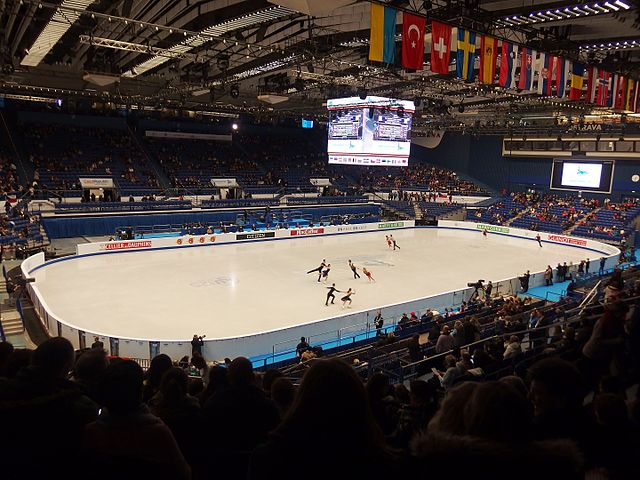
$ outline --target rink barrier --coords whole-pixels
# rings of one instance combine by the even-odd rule
[[[381,309],[384,319],[391,319],[392,325],[405,313],[416,312],[420,313],[427,309],[443,312],[445,308],[455,307],[470,298],[474,289],[470,287],[444,292],[440,294],[319,320],[299,325],[237,337],[205,339],[204,356],[209,359],[220,359],[242,355],[249,357],[268,356],[274,358],[291,353],[302,335],[311,339],[313,344],[350,339],[368,335],[374,330],[372,323],[377,311]],[[28,258],[21,265],[23,275],[29,278],[34,271],[60,261],[68,261],[88,256],[176,248],[202,247],[227,243],[243,243],[278,240],[414,228],[414,221],[398,221],[367,224],[307,228],[288,230],[274,230],[274,237],[261,235],[268,232],[245,232],[217,235],[214,242],[200,242],[199,238],[208,236],[193,236],[85,244],[78,246],[78,255],[60,258],[45,262],[44,253],[39,253]],[[191,338],[159,341],[150,339],[115,337],[76,326],[63,321],[53,313],[39,291],[36,283],[27,283],[27,291],[44,326],[51,335],[68,338],[76,349],[84,348],[93,344],[93,337],[98,337],[104,344],[108,354],[136,358],[151,358],[163,352],[173,358],[179,358],[191,352]],[[605,268],[610,269],[616,265],[620,252],[616,247],[600,242],[563,235],[558,235],[503,227],[501,231],[491,231],[490,235],[521,238],[533,241],[538,233],[544,242],[596,252],[600,256],[591,260],[592,272],[596,271],[601,255],[607,258]],[[490,225],[470,222],[440,221],[438,227],[415,227],[473,231],[481,237],[482,231]],[[512,294],[520,291],[520,284],[517,276],[505,279],[491,279],[494,284],[494,294]],[[529,288],[544,285],[543,271],[531,273]],[[236,240],[236,235],[254,235],[242,240]]]

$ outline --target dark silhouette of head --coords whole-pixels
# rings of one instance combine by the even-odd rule
[[[465,425],[467,433],[473,436],[495,441],[508,442],[522,441],[527,439],[528,426],[531,420],[531,409],[527,399],[512,386],[504,382],[494,381],[479,384],[474,390],[465,411]]]
[[[558,358],[550,358],[537,361],[529,370],[530,382],[530,397],[536,415],[543,415],[550,412],[568,409],[580,409],[585,395],[585,389],[578,370],[573,364]]]
[[[382,448],[382,439],[381,434],[372,415],[363,384],[351,367],[339,359],[317,360],[306,373],[298,390],[295,401],[277,431],[293,438],[311,438],[319,444],[330,444],[336,449],[347,448],[353,454],[354,450],[371,452]]]
[[[142,389],[144,377],[142,369],[137,363],[131,360],[123,360],[109,365],[104,374],[99,386],[99,395],[101,402],[108,410],[111,415],[126,415],[134,412],[140,407],[142,399]]]
[[[249,359],[243,357],[236,357],[231,363],[229,367],[229,381],[230,385],[236,387],[252,385],[254,382],[254,376],[253,367]]]
[[[160,384],[163,374],[173,366],[171,358],[165,354],[159,354],[151,360],[150,366],[146,373],[146,377],[150,385],[157,388]]]
[[[66,377],[72,368],[74,361],[74,349],[71,343],[66,338],[60,337],[54,337],[47,340],[38,346],[34,352],[31,360],[31,364],[37,367],[48,376],[53,377]]]

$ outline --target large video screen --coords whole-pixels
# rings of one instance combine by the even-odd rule
[[[604,193],[610,193],[611,191],[614,165],[613,161],[566,160],[557,158],[553,162],[552,173],[550,186],[552,189],[576,191],[588,191]]]
[[[381,97],[368,96],[364,99],[357,97],[326,100],[329,112],[328,133],[328,151],[329,163],[374,166],[407,166],[410,150],[412,117],[415,110],[414,102]]]

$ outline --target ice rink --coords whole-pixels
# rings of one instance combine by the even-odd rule
[[[34,272],[37,287],[52,313],[72,326],[107,335],[138,339],[189,340],[194,333],[206,334],[208,339],[239,337],[289,327],[463,288],[479,278],[495,281],[521,274],[524,270],[539,271],[560,261],[576,262],[590,255],[593,260],[598,254],[572,247],[546,243],[542,249],[533,241],[491,234],[486,239],[478,232],[457,230],[419,228],[384,232],[374,232],[288,240],[220,245],[201,248],[187,248],[88,256],[54,263]],[[305,273],[318,265],[324,257],[332,266],[328,284],[335,282],[339,290],[355,289],[352,308],[343,310],[338,293],[335,305],[325,306],[326,285],[317,282],[317,275]],[[350,258],[360,268],[366,265],[377,281],[371,284],[363,277],[355,281],[347,263]],[[391,251],[386,245],[384,233],[393,233],[401,250]]]

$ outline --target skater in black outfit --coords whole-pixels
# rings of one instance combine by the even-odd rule
[[[348,309],[349,307],[350,309],[352,301],[350,297],[356,292],[351,289],[350,287],[344,296],[340,299],[343,303],[343,309],[348,301],[349,304]]]
[[[331,298],[331,304],[334,304],[335,297],[334,292],[337,292],[342,293],[342,292],[335,288],[335,283],[333,283],[331,287],[326,287],[328,290],[326,299],[325,306],[328,306],[329,299]]]
[[[389,238],[392,242],[393,246],[393,250],[400,249],[400,248],[397,244],[396,240],[395,239],[391,234],[389,237]]]
[[[323,259],[320,266],[307,272],[307,274],[315,272],[319,272],[319,274],[326,265],[326,259]]]
[[[331,268],[331,264],[327,264],[325,268],[320,274],[318,278],[318,282],[320,282],[321,277],[324,283],[325,282],[326,282],[328,278],[329,273]]]
[[[354,279],[360,278],[360,276],[357,272],[357,268],[356,267],[352,262],[353,261],[349,260],[348,261],[349,266],[353,273],[354,277]]]

